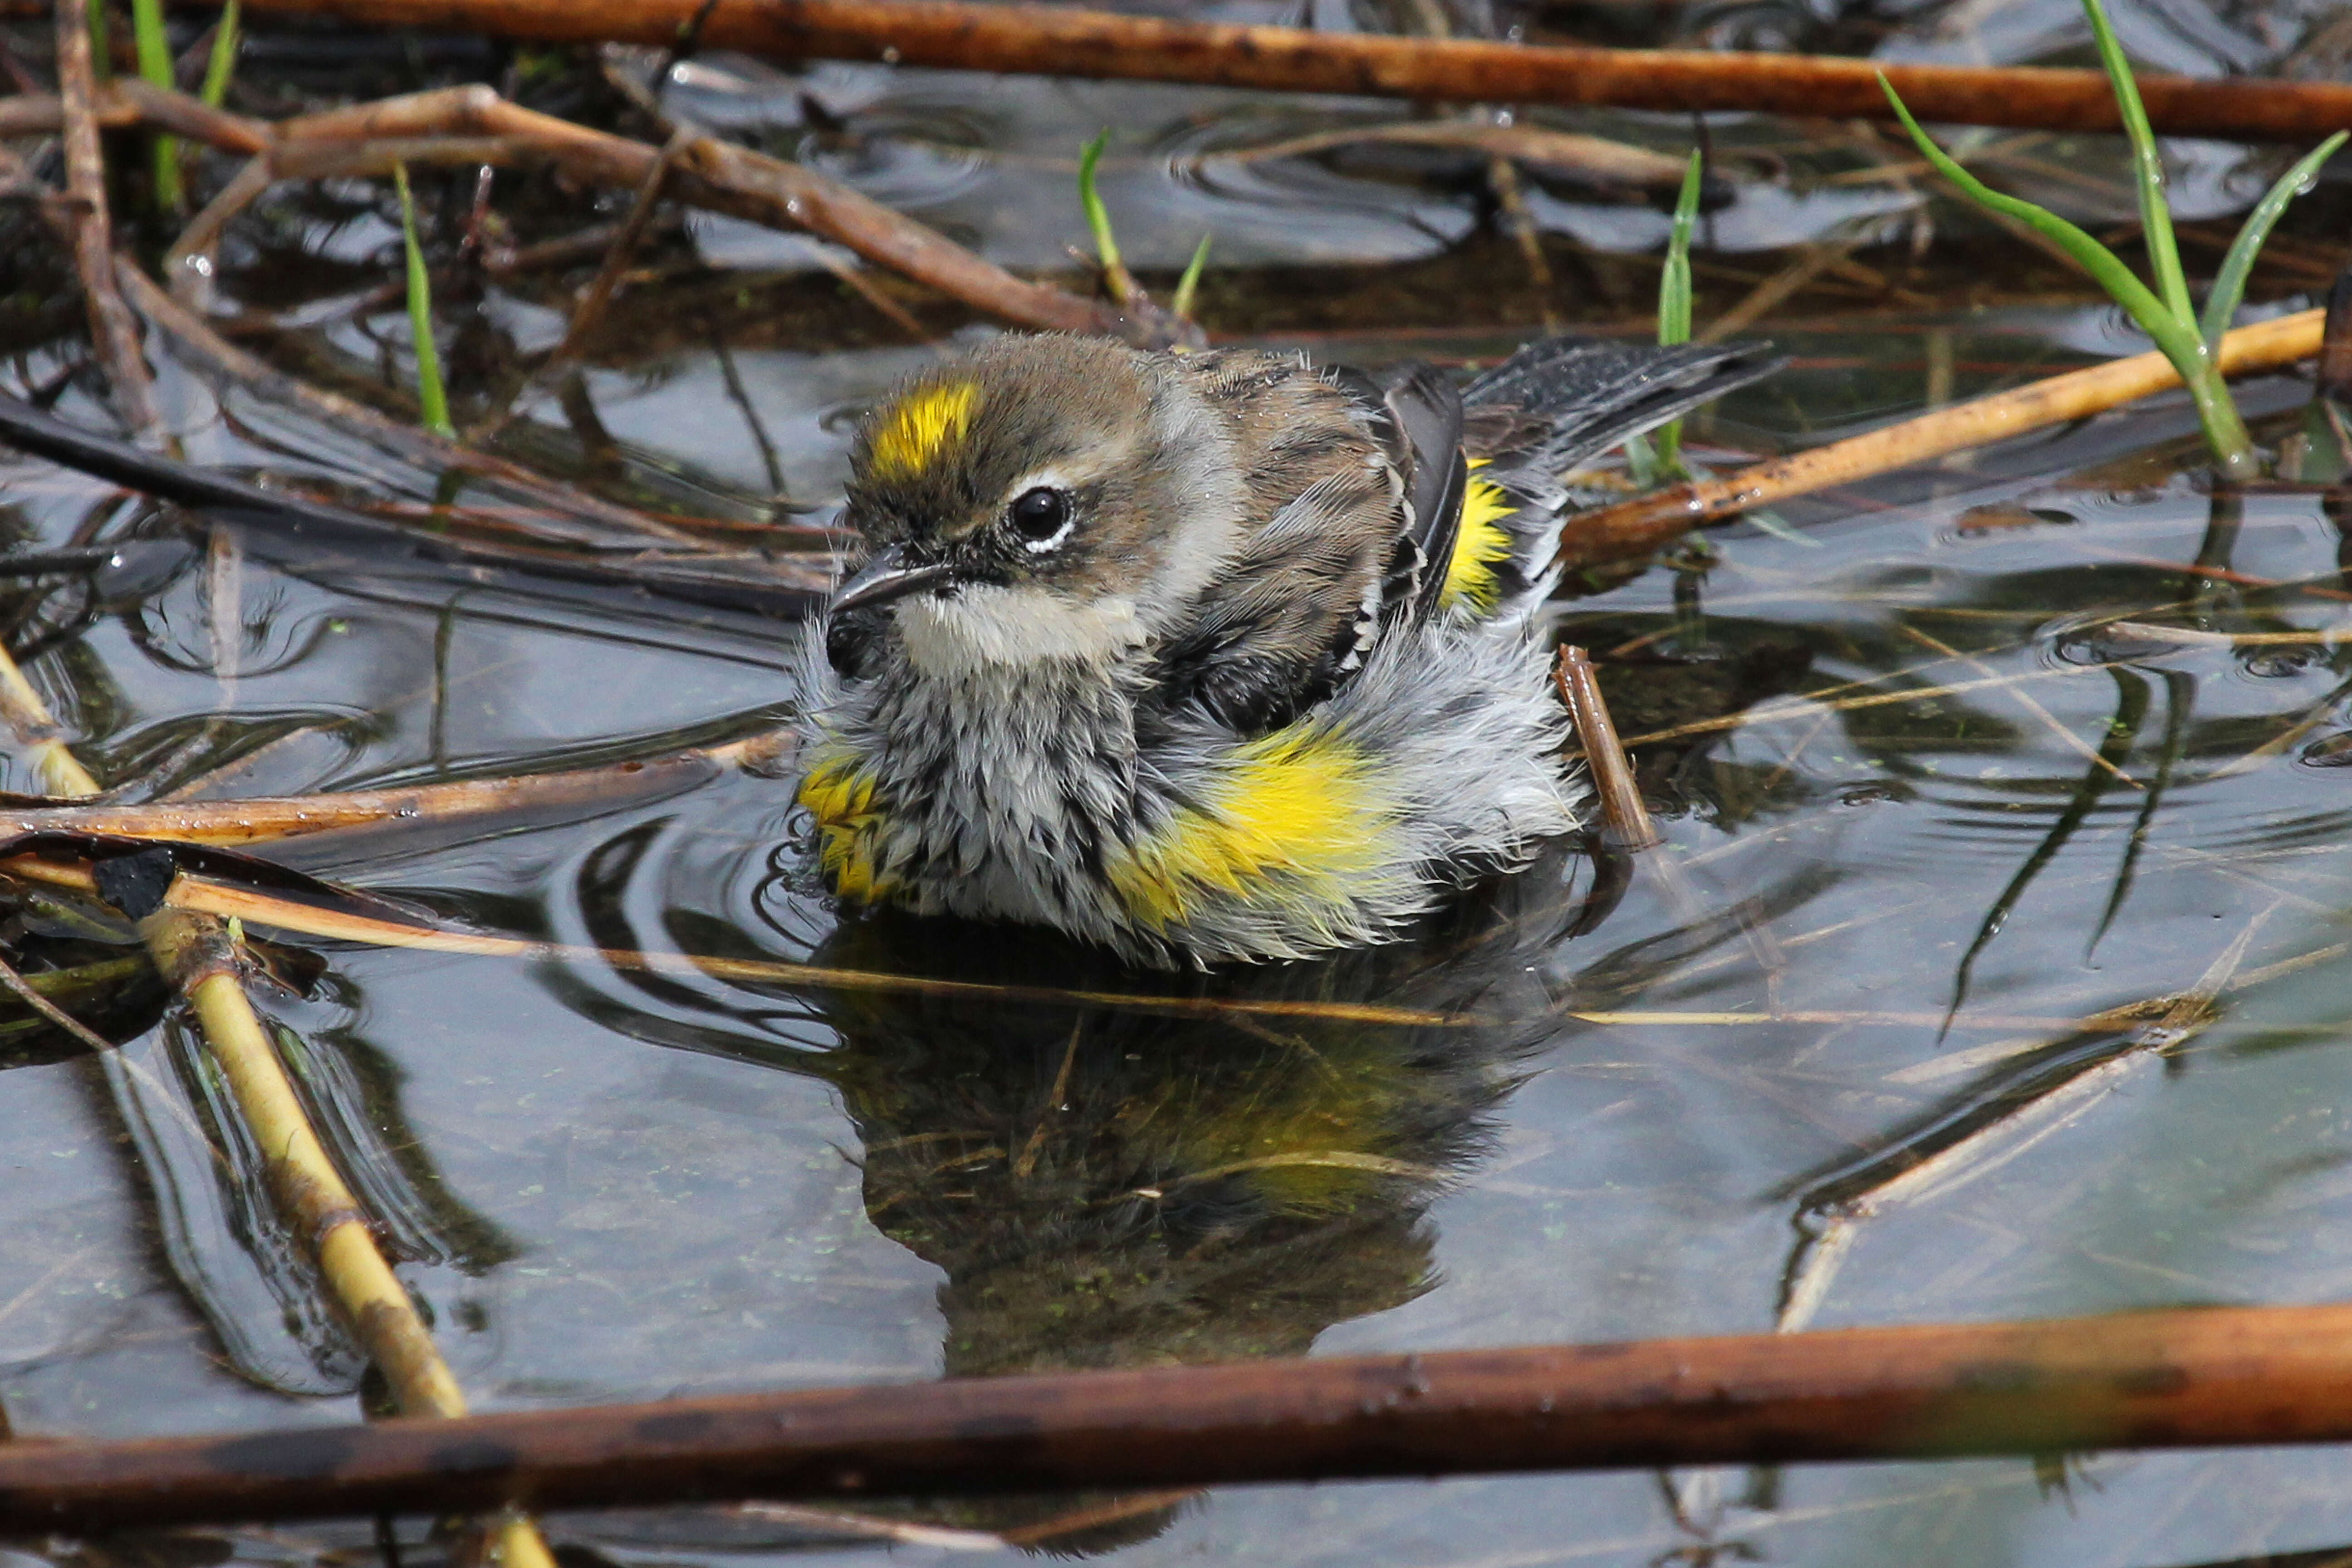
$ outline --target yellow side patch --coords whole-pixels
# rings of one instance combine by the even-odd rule
[[[975,383],[962,381],[916,389],[898,402],[875,427],[869,448],[869,471],[881,478],[904,478],[921,472],[966,433],[980,394]]]
[[[887,898],[895,884],[876,873],[873,839],[884,818],[875,805],[875,784],[872,776],[857,770],[846,758],[837,756],[820,758],[804,777],[797,794],[797,802],[814,813],[820,833],[820,863],[837,895],[869,903]]]
[[[1491,615],[1500,598],[1501,581],[1497,568],[1509,557],[1514,542],[1499,522],[1515,510],[1517,503],[1498,486],[1486,479],[1472,479],[1466,488],[1458,533],[1440,591],[1439,605],[1444,610],[1466,609],[1475,616]]]
[[[1157,930],[1181,921],[1207,893],[1335,902],[1347,877],[1377,865],[1388,816],[1386,799],[1363,752],[1318,728],[1297,725],[1245,745],[1213,800],[1181,809],[1167,826],[1106,866],[1110,879],[1131,919]]]

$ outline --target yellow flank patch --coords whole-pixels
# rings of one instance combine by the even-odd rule
[[[956,381],[913,390],[890,409],[874,429],[869,449],[869,471],[881,478],[905,478],[925,470],[966,433],[980,395],[978,386],[970,381]]]
[[[884,818],[874,804],[875,784],[871,776],[857,770],[845,757],[822,756],[804,777],[797,795],[798,803],[814,813],[820,833],[820,862],[824,871],[838,895],[867,903],[886,899],[895,885],[889,879],[877,876],[873,859],[874,837]]]
[[[1516,509],[1516,502],[1498,486],[1486,479],[1472,479],[1466,488],[1459,530],[1440,591],[1439,604],[1442,610],[1466,609],[1477,616],[1492,613],[1499,600],[1501,583],[1497,569],[1509,556],[1514,542],[1499,521]]]
[[[1159,930],[1185,919],[1205,895],[1240,895],[1244,902],[1278,898],[1287,902],[1338,903],[1347,878],[1377,865],[1390,811],[1367,757],[1321,728],[1300,724],[1249,743],[1208,802],[1181,808],[1169,824],[1107,865],[1108,877],[1132,920]]]

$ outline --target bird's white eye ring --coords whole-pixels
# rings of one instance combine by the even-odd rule
[[[1005,513],[1010,525],[1027,551],[1040,554],[1057,547],[1068,537],[1076,521],[1068,492],[1055,486],[1040,485],[1025,489],[1010,503]]]

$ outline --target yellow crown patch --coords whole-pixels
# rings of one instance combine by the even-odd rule
[[[875,427],[869,447],[869,471],[880,478],[902,478],[919,473],[935,462],[942,452],[964,437],[980,395],[978,385],[967,380],[916,389],[899,401]]]

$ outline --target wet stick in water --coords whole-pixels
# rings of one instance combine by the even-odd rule
[[[1584,648],[1570,646],[1559,649],[1554,671],[1555,683],[1570,716],[1592,780],[1604,830],[1618,848],[1632,850],[1650,849],[1664,842],[1650,817],[1624,750],[1620,743],[1591,661]]]
[[[1914,1131],[1899,1134],[1855,1165],[1811,1183],[1797,1198],[1799,1240],[1785,1271],[1777,1330],[1794,1332],[1811,1323],[1865,1223],[1894,1207],[1931,1201],[1989,1174],[2084,1120],[2105,1097],[2149,1058],[2178,1050],[2213,1022],[2221,996],[2235,988],[2251,942],[2279,906],[2275,901],[2254,915],[2187,992],[2116,1011],[2095,1029],[2075,1031],[2039,1052],[2011,1051],[2011,1057],[2029,1056],[2021,1068],[2002,1068],[1990,1087],[1975,1089],[1916,1118]],[[2114,1030],[2121,1037],[2102,1044],[2095,1037]]]

